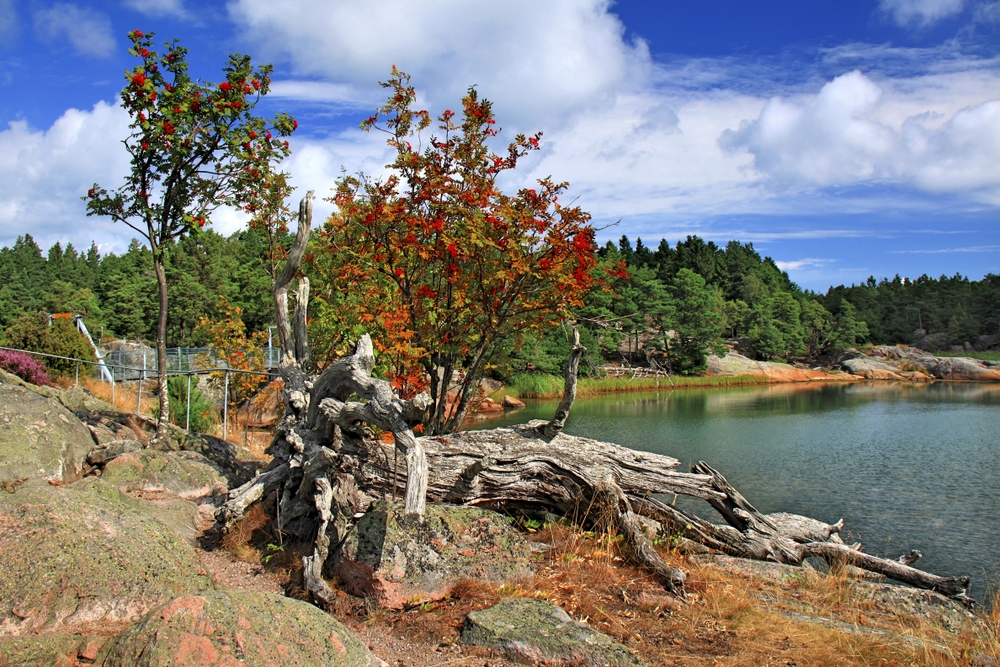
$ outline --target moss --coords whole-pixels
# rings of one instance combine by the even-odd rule
[[[55,487],[39,480],[29,480],[13,493],[0,494],[0,550],[6,562],[0,570],[0,634],[46,630],[68,631],[95,623],[125,623],[136,619],[152,607],[179,594],[201,592],[211,587],[192,547],[168,527],[150,518],[151,504],[130,498],[100,479],[88,478],[66,487]]]
[[[40,477],[62,482],[72,482],[81,476],[87,455],[96,445],[89,431],[75,415],[57,402],[33,392],[21,386],[0,382],[0,467],[0,481],[11,481],[33,477]]]
[[[462,632],[462,640],[467,643],[487,646],[523,657],[533,661],[556,660],[585,665],[612,665],[624,667],[637,667],[645,664],[630,653],[628,649],[608,636],[597,632],[584,624],[573,621],[563,609],[549,602],[528,598],[508,598],[485,610],[470,612]]]
[[[235,664],[262,667],[302,664],[336,667],[375,667],[379,662],[357,638],[339,622],[317,608],[304,602],[267,593],[247,591],[228,591],[196,596],[183,596],[153,610],[106,645],[97,661],[107,667],[144,667]]]
[[[390,580],[420,586],[433,585],[442,580],[455,580],[461,578],[477,578],[495,582],[505,580],[522,573],[525,564],[530,558],[530,547],[501,514],[479,508],[437,504],[428,504],[423,522],[403,515],[401,506],[382,501],[375,505],[357,525],[355,531],[349,539],[348,550],[356,561],[377,570],[383,571]]]
[[[201,455],[191,452],[164,452],[153,450],[142,450],[120,455],[106,465],[102,477],[104,481],[126,491],[168,491],[176,495],[187,498],[202,497],[225,492],[226,481]]]
[[[85,637],[80,635],[58,634],[46,634],[21,637],[0,637],[0,667],[69,667],[80,664],[77,658],[83,658],[89,662],[95,658],[102,645],[108,640],[105,636]]]

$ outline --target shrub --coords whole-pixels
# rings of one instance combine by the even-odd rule
[[[0,350],[0,368],[15,375],[28,382],[37,385],[51,385],[50,380],[44,366],[35,359],[26,353],[4,350]]]
[[[55,319],[50,323],[48,314],[42,312],[24,314],[5,331],[6,344],[12,347],[93,362],[97,360],[90,343],[82,333],[77,330],[71,319]],[[58,375],[71,376],[76,372],[77,362],[61,359],[47,358],[43,362],[49,372]],[[84,364],[80,371],[90,371]]]
[[[192,379],[189,430],[196,432],[203,433],[211,431],[218,422],[218,416],[214,404],[196,385]],[[168,387],[170,406],[170,422],[183,427],[187,422],[188,378],[184,376],[169,376],[168,381]]]

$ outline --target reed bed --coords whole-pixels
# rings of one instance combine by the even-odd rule
[[[578,396],[684,388],[706,387],[711,388],[763,385],[771,383],[767,377],[755,375],[740,375],[736,376],[681,376],[636,378],[624,377],[580,378],[577,391]],[[554,399],[562,396],[564,385],[564,378],[552,375],[535,373],[519,373],[514,375],[499,393],[508,395],[521,399]]]

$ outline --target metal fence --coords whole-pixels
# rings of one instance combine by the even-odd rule
[[[243,370],[229,368],[224,361],[219,366],[205,367],[196,364],[208,360],[217,362],[221,361],[209,353],[209,348],[172,348],[167,350],[168,376],[187,376],[186,431],[190,428],[191,389],[192,377],[217,373],[224,374],[223,395],[223,440],[228,436],[229,375],[234,374],[245,374],[277,378],[281,375],[276,372]],[[106,376],[101,374],[100,367],[101,363],[112,372],[109,383],[111,391],[111,403],[115,405],[116,386],[119,381],[137,381],[135,414],[141,414],[142,381],[157,376],[155,349],[151,355],[140,352],[140,365],[129,365],[115,362],[122,357],[111,357],[114,350],[105,355],[102,362],[97,362],[33,351],[1,346],[0,349],[42,357],[76,362],[75,373],[75,385],[79,384],[80,372],[82,368],[101,381],[105,381]],[[200,356],[198,352],[187,354],[192,350],[206,350],[205,356]],[[179,351],[174,356],[174,363],[171,363],[171,350]]]
[[[115,380],[128,380],[147,379],[157,375],[157,355],[156,350],[140,343],[127,343],[106,352],[103,357]],[[210,347],[186,348],[174,347],[166,350],[167,369],[170,374],[176,373],[199,372],[204,368],[215,369],[224,369],[230,367],[225,359],[214,354]],[[277,368],[280,360],[280,348],[269,347],[265,349],[265,369]]]

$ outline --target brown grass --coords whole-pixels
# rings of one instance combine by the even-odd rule
[[[137,387],[136,382],[123,383],[118,382],[114,392],[114,400],[113,405],[119,410],[126,413],[135,413],[137,402]],[[158,383],[153,379],[149,379],[142,382],[142,393],[139,401],[140,413],[144,415],[150,415],[157,406],[157,398],[154,392]],[[96,397],[112,404],[112,392],[110,384],[94,378],[86,377],[80,377],[80,385]],[[69,379],[63,388],[67,388],[74,384],[73,379]]]
[[[341,613],[367,615],[368,622],[387,626],[393,637],[442,647],[458,642],[463,619],[470,610],[488,607],[504,597],[525,596],[546,599],[563,607],[571,615],[616,638],[653,666],[705,665],[733,667],[786,666],[805,667],[838,666],[890,667],[972,665],[975,656],[997,657],[1000,614],[997,607],[978,624],[970,623],[954,632],[925,619],[892,613],[869,598],[844,574],[824,575],[804,569],[801,576],[775,581],[691,561],[676,552],[662,552],[668,564],[684,568],[689,574],[687,602],[668,595],[646,572],[631,565],[616,535],[581,531],[569,525],[555,524],[536,531],[530,538],[551,545],[537,561],[534,573],[525,579],[501,585],[466,579],[452,588],[449,599],[400,612],[364,610],[363,605],[344,603]],[[829,618],[843,625],[824,625],[809,618]]]

